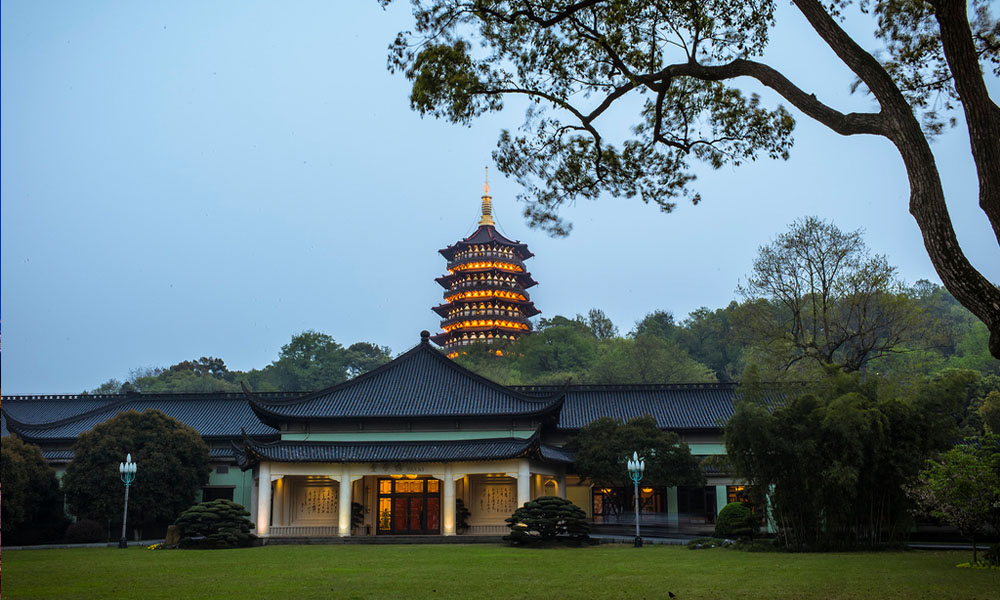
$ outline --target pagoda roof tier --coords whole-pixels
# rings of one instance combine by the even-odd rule
[[[456,304],[476,303],[483,302],[484,299],[468,298],[458,299],[451,302],[433,307],[432,310],[443,318],[448,318],[448,311],[454,308]],[[541,313],[534,305],[532,301],[526,301],[511,299],[500,299],[500,301],[518,305],[520,310],[527,317],[531,317]],[[492,299],[487,301],[493,301]]]
[[[474,268],[468,266],[480,263],[486,263],[485,268],[495,267],[506,272],[516,272],[526,270],[524,262],[519,257],[504,255],[498,252],[487,251],[485,252],[470,252],[465,253],[460,257],[447,262],[447,268],[449,271],[458,270],[465,268]],[[500,265],[505,265],[519,267],[516,269],[505,269]]]
[[[513,417],[545,416],[557,411],[562,402],[559,394],[545,399],[513,392],[455,363],[429,345],[430,333],[422,332],[421,343],[392,361],[354,379],[326,389],[285,400],[267,400],[251,395],[250,406],[263,423],[278,427],[282,423],[316,420],[398,419],[432,418]]]
[[[530,329],[532,325],[528,318],[520,316],[478,314],[480,315],[472,315],[458,316],[451,318],[445,318],[440,324],[443,329],[448,326],[469,321],[491,321],[490,325],[485,325],[482,327],[491,328],[495,326],[507,329],[520,329],[520,327],[503,325],[503,322],[524,324]]]
[[[530,273],[524,272],[512,272],[504,271],[488,268],[471,270],[453,273],[436,278],[434,280],[447,290],[457,280],[459,280],[467,274],[470,273],[495,272],[514,277],[520,286],[525,289],[535,286],[538,283],[532,278]]]
[[[510,329],[494,326],[489,327],[469,327],[460,329],[456,329],[439,333],[432,337],[432,341],[439,345],[444,345],[453,341],[461,341],[460,337],[462,333],[488,333],[492,332],[494,336],[493,340],[484,340],[492,341],[503,335],[513,336],[516,338],[532,333],[532,330],[516,329]]]
[[[456,253],[474,245],[496,244],[512,248],[519,258],[523,260],[534,256],[525,244],[508,238],[499,233],[492,225],[480,225],[471,235],[464,239],[439,251],[445,258],[451,261]]]
[[[523,289],[481,281],[476,281],[475,285],[463,286],[444,290],[442,296],[447,303],[466,298],[480,300],[491,298],[510,300],[530,301],[530,295]]]

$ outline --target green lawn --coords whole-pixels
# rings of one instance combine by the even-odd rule
[[[757,599],[786,598],[946,598],[975,599],[1000,598],[1000,572],[955,568],[955,564],[969,560],[969,552],[925,551],[873,553],[813,554],[748,553],[719,549],[692,551],[683,547],[607,545],[574,549],[523,549],[494,545],[427,545],[405,546],[337,545],[333,546],[280,546],[224,551],[152,551],[136,548],[124,551],[116,549],[26,550],[3,552],[3,597],[8,600],[20,598],[171,598],[443,598],[666,598],[669,590],[680,600],[699,598]]]

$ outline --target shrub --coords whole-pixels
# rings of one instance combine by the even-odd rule
[[[723,539],[708,537],[700,537],[698,538],[694,538],[688,541],[687,546],[690,549],[704,549],[720,547],[724,547],[724,541]]]
[[[468,519],[471,515],[471,511],[466,506],[461,498],[456,498],[456,530],[459,532],[463,532],[469,529]]]
[[[69,525],[66,530],[65,535],[67,542],[72,543],[93,543],[106,542],[108,538],[106,530],[101,524],[96,521],[88,519],[82,519]]]
[[[561,535],[567,536],[577,541],[588,540],[589,529],[584,511],[568,500],[553,496],[544,496],[528,502],[514,512],[506,521],[512,532],[503,539],[519,545],[541,541],[552,540]]]
[[[225,548],[249,546],[256,537],[249,532],[255,526],[246,518],[250,515],[243,506],[226,499],[218,499],[194,505],[182,513],[174,524],[181,529],[181,548]]]
[[[715,529],[715,536],[724,538],[745,537],[752,538],[758,533],[759,525],[756,517],[745,504],[738,502],[733,502],[726,505],[717,515]]]

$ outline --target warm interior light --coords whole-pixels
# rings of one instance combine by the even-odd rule
[[[511,272],[523,272],[522,267],[513,264],[500,262],[474,262],[453,266],[449,271],[453,273],[471,269],[483,269],[494,268]]]

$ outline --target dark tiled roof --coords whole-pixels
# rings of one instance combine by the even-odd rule
[[[560,449],[540,444],[537,435],[527,439],[511,438],[424,442],[284,442],[262,443],[246,440],[241,448],[237,448],[236,453],[242,467],[246,468],[261,460],[285,462],[369,463],[374,462],[441,462],[497,460],[525,457],[535,457],[555,462],[572,462],[572,455]]]
[[[476,244],[487,244],[494,242],[506,246],[512,247],[516,249],[521,259],[526,259],[535,255],[527,249],[527,245],[518,241],[511,240],[498,232],[493,225],[481,225],[473,233],[463,240],[438,251],[449,260],[459,248],[469,245]]]
[[[707,383],[701,384],[649,385],[570,386],[565,388],[565,396],[558,423],[558,429],[576,430],[601,417],[610,417],[624,421],[649,414],[655,418],[659,427],[663,429],[678,430],[704,429],[719,430],[732,415],[738,387],[734,384]],[[552,393],[557,388],[550,386],[522,386],[513,388],[523,393],[544,396]],[[783,396],[780,392],[772,391],[766,397],[768,402],[779,402]]]
[[[427,338],[423,338],[420,344],[389,363],[345,383],[291,400],[272,401],[255,398],[250,403],[262,420],[271,424],[312,419],[475,417],[523,417],[540,416],[556,412],[561,402],[560,393],[524,395],[486,379],[453,362],[431,346]]]
[[[51,464],[62,463],[67,463],[71,461],[74,455],[74,451],[71,449],[62,449],[58,450],[44,449],[42,451],[43,458]]]
[[[254,436],[277,436],[275,429],[262,423],[250,409],[245,395],[238,393],[212,393],[208,394],[142,394],[91,396],[9,396],[2,398],[2,411],[7,429],[28,440],[72,439],[119,414],[131,410],[141,412],[151,409],[158,410],[195,429],[204,437],[239,437],[242,429]]]
[[[42,453],[45,459],[50,463],[68,463],[74,458],[74,449],[42,449]],[[234,450],[230,447],[222,447],[220,448],[209,448],[209,454],[212,459],[221,459],[232,460],[234,457]]]

